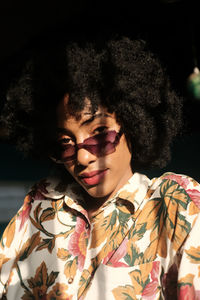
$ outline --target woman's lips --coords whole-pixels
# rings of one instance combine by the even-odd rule
[[[85,184],[90,185],[97,185],[104,177],[108,169],[106,169],[104,170],[94,171],[89,173],[85,173],[81,174],[80,178]]]

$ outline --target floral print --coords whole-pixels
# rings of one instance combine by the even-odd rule
[[[38,300],[40,299],[45,300],[52,300],[56,299],[63,300],[69,299],[69,300],[73,297],[68,295],[66,291],[68,289],[68,285],[56,283],[48,293],[49,287],[51,287],[55,282],[55,280],[58,275],[58,272],[52,272],[48,275],[47,271],[47,267],[43,261],[40,266],[37,268],[35,276],[30,278],[27,280],[28,284],[28,288],[23,284],[22,284],[24,288],[25,292],[21,299],[25,300],[29,300],[33,299]]]
[[[78,258],[78,268],[81,272],[82,271],[84,264],[86,253],[87,244],[88,240],[88,235],[86,231],[85,233],[85,223],[83,219],[79,217],[77,217],[77,221],[76,225],[75,230],[71,236],[69,241],[68,248],[69,252],[74,256]]]
[[[59,184],[56,179],[50,178],[43,180],[34,186],[25,198],[23,206],[10,222],[3,235],[0,244],[0,298],[12,300],[21,299],[69,300],[82,299],[90,300],[97,299],[99,294],[104,300],[161,299],[200,299],[200,242],[199,238],[200,210],[200,185],[194,180],[187,176],[167,173],[158,178],[149,179],[144,175],[135,172],[125,186],[119,190],[113,198],[105,203],[90,220],[82,205],[84,201],[80,188],[77,184],[68,185],[65,191],[61,193],[57,188]]]
[[[176,299],[177,297],[177,287],[178,273],[178,269],[176,264],[174,263],[169,269],[167,273],[165,273],[162,279],[162,283],[165,299]]]
[[[153,299],[155,299],[157,293],[159,288],[158,276],[159,274],[159,268],[160,262],[157,261],[152,263],[152,268],[150,273],[151,279],[151,280],[145,287],[142,292],[142,294],[143,298],[148,300]]]

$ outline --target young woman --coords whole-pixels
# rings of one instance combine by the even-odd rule
[[[142,168],[149,168],[153,166],[164,166],[170,157],[170,144],[181,127],[181,101],[171,87],[167,76],[160,62],[148,49],[143,41],[122,37],[103,39],[97,39],[86,42],[80,40],[57,44],[54,48],[49,46],[46,52],[36,56],[25,67],[22,74],[9,89],[3,119],[10,133],[10,137],[22,151],[40,158],[49,158],[55,163],[55,170],[49,178],[42,180],[34,186],[25,198],[23,206],[9,224],[3,235],[0,246],[0,294],[2,299],[128,299],[200,299],[200,243],[199,236],[200,212],[200,185],[188,176],[168,173],[151,180],[141,173]]]

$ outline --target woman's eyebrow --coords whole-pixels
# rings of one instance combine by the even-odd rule
[[[99,113],[91,115],[92,114],[90,113],[86,113],[83,115],[90,115],[92,116],[90,118],[83,121],[80,125],[81,126],[87,125],[88,124],[95,120],[95,119],[103,117],[107,117],[105,118],[112,117],[108,114],[104,113]],[[65,128],[58,127],[57,129],[56,127],[56,132],[57,134],[61,134],[70,135],[71,134],[70,130],[68,130]]]
[[[62,128],[58,127],[57,129],[56,127],[56,134],[61,134],[70,135],[70,131],[64,128]]]
[[[105,113],[96,113],[98,114],[93,114],[90,118],[84,121],[80,124],[82,126],[92,122],[93,121],[98,118],[105,117],[111,117],[111,116]],[[86,113],[83,115],[91,115],[91,113]]]

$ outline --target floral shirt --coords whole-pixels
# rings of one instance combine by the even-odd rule
[[[58,192],[58,183],[53,179],[46,179],[35,185],[25,198],[24,205],[10,222],[3,235],[0,246],[0,298],[12,300],[23,299],[67,300],[82,299],[92,300],[97,299],[117,300],[146,299],[200,299],[200,185],[192,179],[186,176],[167,173],[158,178],[150,180],[144,175],[135,172],[125,186],[119,190],[113,199],[109,200],[98,210],[90,221],[80,192],[80,187],[76,184],[68,185],[66,192]]]

